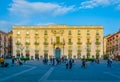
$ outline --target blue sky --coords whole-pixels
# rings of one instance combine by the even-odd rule
[[[120,0],[0,0],[0,30],[2,30],[6,32],[11,30],[13,25],[42,25],[57,24],[76,25],[102,25],[104,28],[104,35],[105,35],[116,32],[120,27]]]

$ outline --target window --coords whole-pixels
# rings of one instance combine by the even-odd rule
[[[29,35],[29,32],[26,32],[27,35]]]
[[[96,39],[96,42],[100,41],[98,40],[100,39]]]
[[[47,42],[47,38],[44,38],[44,41]]]
[[[35,35],[38,35],[38,32],[35,32]]]
[[[20,32],[18,30],[17,34],[20,35]]]
[[[99,30],[96,30],[96,34],[99,35]]]
[[[91,34],[90,33],[89,29],[88,31],[87,29],[87,35]]]
[[[78,46],[78,50],[80,50],[80,46]]]
[[[48,50],[48,46],[44,46],[44,50]]]
[[[56,43],[60,43],[60,37],[56,37]]]
[[[0,35],[0,40],[2,37],[0,33]]]
[[[89,40],[91,39],[87,39],[87,42],[91,41]]]
[[[2,45],[0,40],[0,47]]]
[[[29,39],[26,39],[26,42],[29,43],[30,42]]]
[[[72,50],[72,46],[69,46],[68,49],[71,50]]]
[[[44,34],[45,35],[47,35],[47,31],[45,29]]]
[[[80,30],[78,30],[78,35],[80,35]]]
[[[71,30],[69,30],[68,34],[71,35]]]
[[[71,38],[70,39],[69,37],[68,42],[71,43]]]
[[[20,39],[17,39],[17,42],[20,42]]]
[[[82,39],[78,38],[78,42],[82,41],[80,40]]]

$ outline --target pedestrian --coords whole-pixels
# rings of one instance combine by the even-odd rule
[[[72,59],[70,59],[69,62],[69,69],[72,69]]]
[[[4,57],[1,57],[0,61],[1,63],[1,67],[4,67]]]
[[[86,60],[84,58],[82,61],[82,66],[80,67],[85,68],[86,68],[87,64],[86,65]]]
[[[12,57],[12,64],[14,64],[15,59],[16,58]]]
[[[66,69],[68,69],[68,61],[66,61]]]
[[[112,59],[108,59],[107,62],[107,67],[110,67],[111,69],[112,65]]]

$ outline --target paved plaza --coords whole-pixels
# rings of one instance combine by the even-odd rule
[[[41,60],[38,61],[36,60],[32,61],[29,61],[25,63],[21,66],[15,65],[13,66],[10,64],[8,68],[0,68],[0,82],[120,82],[120,62],[113,62],[112,67],[113,68],[108,68],[106,62],[107,61],[100,61],[100,64],[93,63],[89,62],[87,62],[87,68],[83,69],[82,67],[81,69],[81,61],[75,61],[74,65],[73,63],[73,68],[70,70],[65,68],[65,64],[58,65],[54,66],[50,65],[44,65]],[[9,63],[11,63],[11,62],[9,59]]]

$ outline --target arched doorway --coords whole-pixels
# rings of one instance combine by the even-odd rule
[[[55,51],[55,58],[60,58],[60,53],[61,55],[60,49],[58,46]]]

